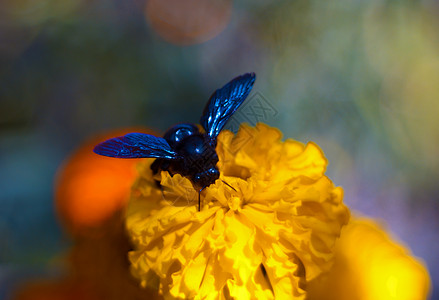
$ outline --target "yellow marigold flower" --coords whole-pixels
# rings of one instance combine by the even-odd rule
[[[430,282],[428,273],[423,263],[411,256],[409,250],[393,241],[383,229],[371,220],[362,219],[351,222],[343,228],[340,239],[336,242],[335,263],[330,272],[318,278],[308,285],[308,300],[349,300],[353,299],[360,300],[424,300],[428,297]]]
[[[142,286],[156,286],[166,298],[223,299],[305,299],[305,283],[330,268],[333,255],[333,246],[342,226],[348,222],[349,212],[342,202],[343,190],[332,183],[324,174],[327,162],[320,148],[314,143],[303,144],[289,139],[282,143],[280,130],[260,124],[253,128],[247,125],[242,125],[236,136],[227,130],[219,134],[217,149],[221,178],[202,192],[202,210],[198,212],[198,197],[189,180],[177,174],[172,177],[166,172],[161,172],[160,176],[163,192],[155,184],[150,167],[152,160],[147,160],[139,166],[140,176],[134,185],[126,216],[126,225],[134,246],[134,251],[130,252],[132,274],[140,280]]]

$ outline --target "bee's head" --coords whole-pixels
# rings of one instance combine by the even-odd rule
[[[218,169],[216,167],[212,167],[204,171],[198,173],[193,176],[193,182],[196,186],[204,188],[215,182],[219,177],[220,174]]]

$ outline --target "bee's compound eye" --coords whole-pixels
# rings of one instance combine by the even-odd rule
[[[213,182],[217,179],[218,179],[220,174],[219,170],[215,167],[213,167],[209,169],[208,172],[209,175],[207,176],[210,178],[211,182]]]
[[[165,133],[164,138],[170,145],[171,147],[175,147],[178,144],[185,138],[192,135],[199,133],[198,127],[194,124],[186,123],[182,123],[184,124],[178,124],[171,128]]]
[[[219,177],[219,170],[215,168],[211,168],[209,171],[211,175],[218,175]]]

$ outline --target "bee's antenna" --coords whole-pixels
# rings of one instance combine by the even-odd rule
[[[236,192],[236,189],[229,184],[223,180],[221,181],[228,186]]]

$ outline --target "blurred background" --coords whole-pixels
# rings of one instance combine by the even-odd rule
[[[439,285],[439,80],[439,2],[432,0],[319,1],[315,0],[277,1],[188,0],[184,2],[176,0],[0,0],[0,298],[5,297],[12,287],[24,278],[51,273],[70,243],[58,223],[53,206],[54,173],[65,158],[86,139],[104,131],[130,126],[144,126],[162,132],[177,122],[197,122],[211,93],[236,76],[246,72],[256,72],[257,80],[247,105],[240,109],[228,126],[233,129],[241,122],[255,123],[261,121],[281,129],[286,137],[304,142],[314,141],[320,145],[329,160],[328,176],[345,190],[345,202],[358,215],[366,215],[381,220],[397,240],[410,247],[414,255],[426,261],[434,285]],[[431,299],[439,299],[439,291],[434,291]]]

